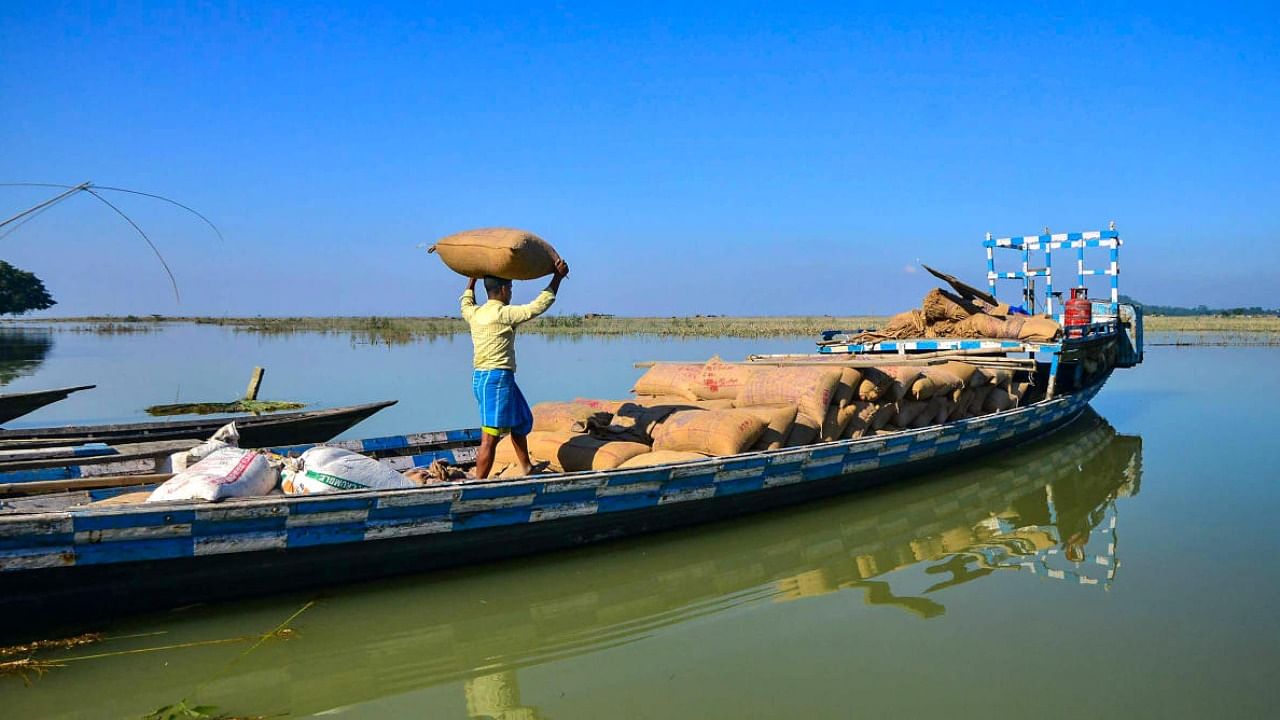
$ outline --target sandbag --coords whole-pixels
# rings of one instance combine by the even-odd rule
[[[636,383],[632,390],[636,395],[653,396],[671,396],[693,401],[699,399],[694,389],[699,384],[703,366],[699,364],[669,363],[659,363],[650,368]]]
[[[645,405],[638,397],[637,402],[629,402],[620,406],[607,427],[598,429],[592,434],[603,439],[628,441],[652,444],[654,430],[673,413],[685,410],[702,410],[686,401],[680,401],[673,403],[665,402]]]
[[[201,500],[214,502],[229,498],[249,497],[266,495],[275,487],[279,479],[278,470],[269,463],[266,455],[249,450],[228,447],[218,449],[196,463],[186,470],[175,475],[155,489],[147,499],[148,502],[157,502],[187,500]]]
[[[627,403],[633,401],[627,400],[607,400],[584,398],[574,398],[573,402],[589,407],[593,409],[609,413],[611,416],[617,412],[620,407]]]
[[[716,355],[710,359],[702,368],[692,389],[697,400],[735,399],[743,386],[762,368],[724,362]]]
[[[820,422],[802,412],[798,412],[791,430],[783,447],[796,447],[810,444],[816,439],[821,428]]]
[[[795,421],[797,410],[794,405],[777,405],[773,406],[757,406],[740,408],[745,411],[751,412],[766,423],[766,427],[751,449],[756,450],[774,450],[783,447]]]
[[[903,429],[912,427],[912,424],[919,415],[924,412],[928,403],[925,401],[910,399],[902,399],[893,404],[896,406],[896,413],[891,423]]]
[[[922,369],[919,377],[912,383],[908,396],[918,400],[927,400],[939,395],[949,396],[956,390],[963,386],[963,382],[955,375],[940,366],[929,366]]]
[[[892,403],[886,403],[878,405],[874,405],[875,411],[872,415],[868,423],[868,431],[877,431],[883,429],[893,421],[897,414],[897,407]]]
[[[637,455],[627,460],[618,466],[618,469],[625,469],[647,467],[703,460],[710,456],[699,453],[683,451],[659,450]]]
[[[1000,387],[1008,387],[1013,378],[1013,371],[1001,368],[984,368],[982,372],[990,378],[989,385]]]
[[[894,382],[895,377],[889,374],[883,369],[871,367],[863,369],[863,378],[856,394],[856,399],[867,401],[879,401]]]
[[[835,388],[841,377],[841,369],[812,366],[777,367],[756,374],[741,391],[735,402],[736,407],[779,404],[795,404],[800,412],[812,418],[824,418],[834,396]]]
[[[394,489],[417,487],[418,483],[372,458],[337,447],[317,446],[307,450],[295,461],[291,461],[284,472],[281,485],[286,494],[297,495],[333,492],[345,490]]]
[[[436,253],[449,268],[466,277],[477,278],[492,276],[514,280],[528,280],[552,274],[560,257],[553,247],[543,239],[527,231],[510,228],[483,228],[461,232],[443,238],[429,248],[428,252]]]
[[[239,433],[234,421],[219,428],[208,440],[188,450],[172,454],[169,458],[169,467],[172,472],[179,473],[186,470],[215,451],[223,448],[238,447]]]
[[[832,405],[829,409],[820,430],[819,437],[823,442],[830,442],[841,438],[847,425],[857,410],[857,406],[849,405],[842,407]]]
[[[892,380],[886,391],[880,399],[884,401],[895,402],[911,395],[911,389],[922,373],[922,366],[889,366],[882,369]]]
[[[583,432],[608,426],[613,418],[613,413],[596,409],[585,403],[571,402],[543,402],[532,406],[533,424],[532,430]]]
[[[741,409],[728,410],[684,411],[673,414],[654,431],[653,450],[670,450],[695,452],[717,456],[735,455],[747,451],[760,437],[768,425],[753,412]]]
[[[972,364],[958,361],[950,361],[938,367],[954,376],[960,380],[962,388],[975,387],[986,383],[988,378],[980,372],[978,367]]]
[[[530,460],[535,463],[547,463],[550,469],[559,472],[569,472],[612,469],[634,456],[648,452],[650,448],[643,443],[617,440],[606,440],[576,433],[536,431],[526,436]],[[516,463],[515,452],[509,435],[500,441],[495,452],[495,466]]]
[[[987,399],[996,386],[992,385],[986,385],[971,389],[972,395],[966,411],[969,416],[979,416],[988,412],[984,408]]]
[[[856,401],[851,407],[853,412],[844,429],[842,437],[848,439],[860,438],[871,430],[871,423],[876,414],[880,410],[880,406],[866,401]]]
[[[855,368],[842,368],[839,381],[836,387],[832,402],[834,406],[843,407],[853,402],[862,382],[862,372]]]
[[[1000,339],[1004,337],[1005,329],[1005,321],[982,313],[972,315],[964,320],[957,323],[954,328],[954,332],[957,337],[972,338]]]
[[[1052,342],[1060,337],[1062,329],[1058,322],[1048,317],[1037,316],[1026,319],[1018,333],[1018,339],[1028,342]]]

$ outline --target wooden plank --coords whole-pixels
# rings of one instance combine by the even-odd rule
[[[244,400],[256,400],[258,396],[259,390],[265,371],[263,367],[259,366],[255,366],[252,373],[246,392]]]

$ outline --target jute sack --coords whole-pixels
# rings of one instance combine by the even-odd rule
[[[922,309],[925,319],[931,323],[939,321],[946,321],[959,322],[980,311],[978,307],[947,291],[936,288],[926,294],[922,302]]]
[[[956,361],[951,361],[939,366],[939,367],[954,376],[960,380],[963,388],[975,387],[986,383],[987,379],[979,370],[977,366],[967,363]]]
[[[913,399],[926,400],[938,396],[949,396],[956,390],[964,386],[960,378],[940,366],[930,366],[922,369],[920,377],[912,383],[909,394]]]
[[[546,462],[552,470],[569,472],[612,469],[634,456],[650,451],[644,443],[604,440],[585,435],[566,432],[531,432],[527,437],[530,459],[535,462]],[[499,442],[495,458],[495,465],[515,462],[514,450],[509,435]]]
[[[928,403],[924,401],[909,399],[902,399],[893,404],[896,406],[896,413],[891,423],[903,429],[912,427],[912,424],[919,415],[924,412]]]
[[[659,363],[650,368],[636,383],[632,390],[636,395],[655,396],[673,396],[688,400],[699,400],[694,389],[699,382],[703,366],[699,364]]]
[[[833,398],[832,404],[839,407],[843,407],[854,401],[863,379],[861,371],[855,368],[843,368]]]
[[[879,400],[893,382],[894,378],[878,368],[871,367],[863,369],[863,378],[855,395],[856,399],[875,402]]]
[[[906,397],[912,397],[911,389],[922,373],[922,368],[918,366],[890,366],[882,369],[893,379],[885,394],[881,399],[895,402]]]
[[[532,429],[536,431],[567,431],[580,433],[608,426],[613,418],[613,413],[596,409],[585,403],[571,402],[543,402],[532,406],[533,424]]]
[[[1016,406],[1016,401],[1006,389],[1001,387],[993,387],[983,403],[983,410],[987,413],[1008,410]]]
[[[976,388],[964,388],[956,393],[952,409],[947,418],[948,422],[961,419],[967,416],[974,398]]]
[[[638,401],[622,404],[614,415],[610,425],[595,432],[597,436],[605,439],[622,440],[652,444],[655,429],[673,413],[688,410],[701,410],[685,402],[644,404]]]
[[[975,314],[956,324],[953,331],[957,337],[999,339],[1004,337],[1005,327],[1005,321],[986,314]]]
[[[835,388],[841,377],[840,369],[810,366],[773,368],[756,374],[741,390],[735,402],[736,407],[779,404],[795,404],[800,412],[812,418],[824,418],[834,396]]]
[[[945,395],[936,395],[924,403],[924,407],[911,423],[911,428],[916,429],[931,426],[944,421],[952,406],[950,399]]]
[[[1025,404],[1028,395],[1032,389],[1031,382],[1021,381],[1012,383],[1009,390],[1011,396],[1015,401],[1015,406]]]
[[[877,431],[882,429],[889,425],[894,419],[897,413],[897,407],[892,403],[883,403],[885,404],[874,405],[875,411],[871,417],[868,424],[868,431]]]
[[[854,413],[846,425],[842,437],[852,439],[863,437],[867,432],[871,431],[871,423],[881,406],[865,401],[856,401],[852,406]]]
[[[802,412],[798,412],[791,430],[783,447],[796,447],[810,444],[816,439],[822,424]]]
[[[968,416],[975,417],[985,414],[984,406],[989,395],[995,389],[995,385],[986,385],[971,389],[972,397],[966,409]]]
[[[605,400],[585,398],[575,398],[572,402],[584,405],[597,410],[609,413],[611,415],[615,414],[621,406],[632,401],[628,400]]]
[[[1057,339],[1061,333],[1061,326],[1052,318],[1038,316],[1029,318],[1024,322],[1017,335],[1018,339],[1029,342],[1051,342]]]
[[[765,430],[767,423],[759,418],[752,412],[740,409],[729,410],[684,411],[673,414],[654,431],[654,450],[670,450],[696,452],[709,455],[722,456],[739,454],[751,448]]]
[[[842,438],[847,426],[857,411],[857,405],[850,404],[843,407],[833,405],[829,408],[820,431],[819,437],[824,442],[830,442]]]
[[[795,422],[797,411],[795,405],[775,405],[773,406],[761,406],[745,407],[741,409],[752,413],[765,422],[767,426],[751,449],[756,450],[772,450],[782,448]]]
[[[998,387],[1008,387],[1012,381],[1013,375],[1011,370],[1000,368],[984,368],[983,373],[989,377],[989,384]]]
[[[892,316],[880,333],[889,338],[896,339],[922,337],[927,325],[923,311],[916,309],[915,309]]]
[[[647,467],[703,460],[710,456],[699,453],[682,451],[658,450],[637,455],[620,464],[617,469],[625,469]]]
[[[511,228],[485,228],[461,232],[445,237],[429,248],[429,252],[436,253],[449,268],[466,277],[477,278],[492,276],[514,280],[528,280],[552,274],[560,257],[550,244],[530,232]]]
[[[742,388],[762,368],[726,363],[715,355],[704,365],[693,387],[693,391],[697,399],[704,400],[735,399]]]

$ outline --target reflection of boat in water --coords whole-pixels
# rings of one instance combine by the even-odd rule
[[[828,593],[857,591],[868,604],[889,606],[926,619],[943,613],[950,588],[999,573],[1103,585],[1116,579],[1116,499],[1137,494],[1141,469],[1141,438],[1119,435],[1092,411],[1047,442],[994,458],[967,471],[821,507],[808,506],[742,523],[724,524],[637,541],[617,563],[617,548],[591,548],[572,554],[537,558],[480,572],[463,571],[441,579],[411,579],[349,590],[334,598],[321,600],[299,621],[300,632],[272,657],[270,670],[245,668],[219,681],[201,701],[244,705],[246,698],[256,699],[255,712],[286,706],[291,714],[314,713],[450,682],[466,681],[466,700],[473,716],[520,710],[518,670],[626,644],[683,623],[751,602],[797,602]],[[186,688],[173,687],[171,674],[154,680],[135,659],[118,659],[85,674],[87,683],[129,682],[131,699],[149,709],[174,701]],[[205,639],[228,619],[262,612],[261,606],[211,608],[209,621],[179,621],[164,642]],[[923,574],[932,584],[920,593],[903,589]],[[275,622],[297,606],[276,602],[271,617]],[[98,708],[100,714],[126,715],[137,708]],[[62,683],[76,682],[75,670],[57,669]],[[50,707],[31,708],[34,715],[62,717]],[[101,693],[104,702],[120,693]],[[500,717],[539,717],[528,713]]]

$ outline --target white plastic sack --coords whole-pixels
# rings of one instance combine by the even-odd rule
[[[321,446],[308,449],[285,470],[282,482],[282,488],[286,494],[295,495],[333,492],[343,490],[387,489],[413,488],[419,486],[401,474],[374,459],[345,449]]]
[[[148,498],[148,502],[183,500],[218,501],[227,498],[262,496],[271,492],[276,485],[279,478],[278,470],[269,463],[265,455],[253,451],[228,447],[218,449],[186,470],[175,475],[155,489]]]
[[[177,473],[183,472],[201,460],[207,457],[217,450],[229,447],[233,448],[238,447],[239,434],[234,421],[220,428],[206,441],[188,450],[170,455],[169,465],[172,472]]]

